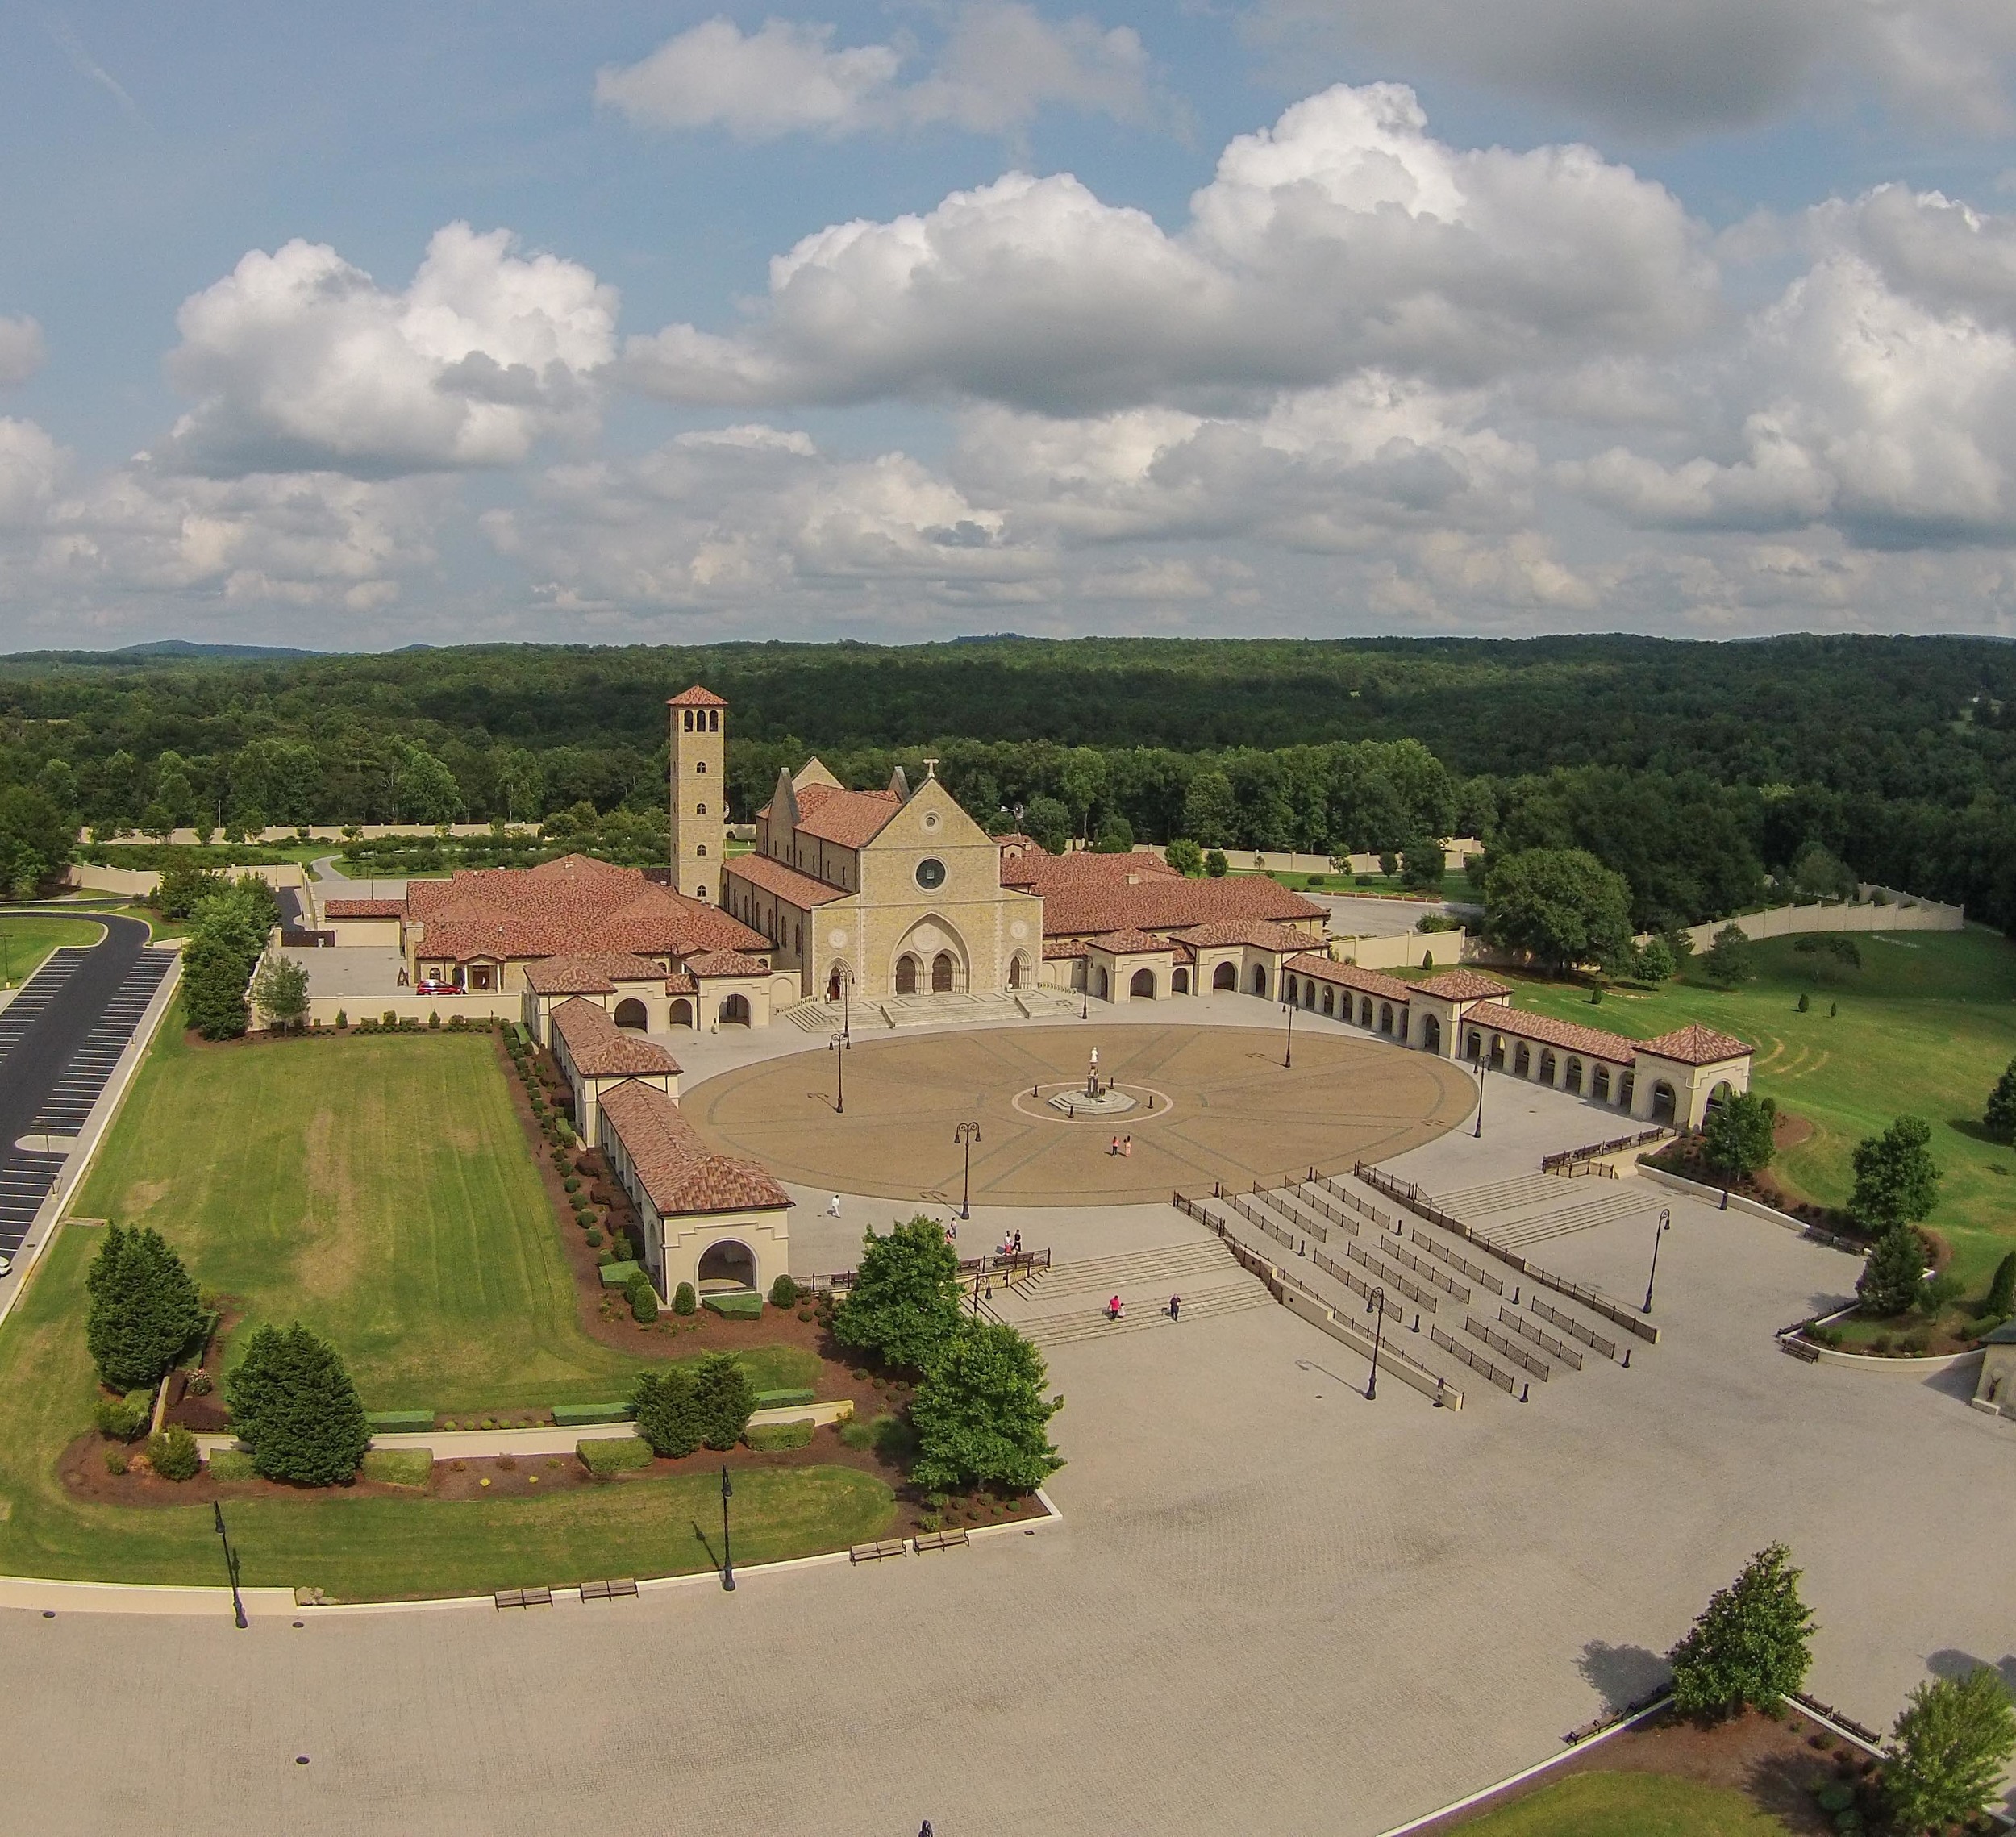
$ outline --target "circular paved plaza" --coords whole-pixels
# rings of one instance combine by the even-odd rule
[[[845,1057],[844,1114],[835,1114],[835,1056],[829,1048],[766,1061],[712,1078],[682,1095],[681,1111],[719,1151],[757,1158],[785,1181],[823,1189],[956,1206],[961,1195],[962,1152],[954,1132],[963,1120],[981,1126],[971,1158],[973,1202],[1026,1206],[1108,1205],[1156,1201],[1218,1181],[1239,1187],[1313,1164],[1334,1169],[1358,1159],[1385,1159],[1431,1139],[1471,1115],[1474,1081],[1456,1065],[1429,1055],[1332,1033],[1297,1034],[1292,1068],[1283,1068],[1281,1031],[1182,1025],[1101,1027],[1097,1022],[857,1040]],[[1051,1100],[1085,1088],[1089,1056],[1099,1048],[1098,1076],[1133,1106],[1074,1118]],[[1131,1136],[1131,1155],[1110,1152],[1114,1135]]]

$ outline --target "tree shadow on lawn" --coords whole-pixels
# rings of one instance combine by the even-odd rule
[[[1947,1119],[1947,1127],[1964,1137],[1994,1148],[2008,1148],[2012,1145],[2007,1138],[1997,1135],[1976,1118],[1953,1118]],[[1988,1171],[2006,1174],[2011,1171],[2006,1167],[1988,1164]]]
[[[1599,1693],[1606,1710],[1614,1713],[1657,1692],[1670,1677],[1670,1668],[1665,1658],[1640,1646],[1610,1644],[1593,1639],[1585,1645],[1577,1667],[1586,1681]]]

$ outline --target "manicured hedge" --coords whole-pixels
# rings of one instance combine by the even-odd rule
[[[601,1282],[605,1288],[626,1289],[631,1279],[639,1273],[640,1266],[635,1260],[619,1260],[603,1264],[600,1270]]]
[[[366,1422],[374,1434],[425,1432],[432,1430],[435,1414],[431,1410],[396,1410],[367,1414]]]
[[[206,1464],[212,1478],[219,1481],[248,1480],[256,1477],[253,1458],[248,1452],[231,1449],[219,1449],[210,1455]]]
[[[554,1406],[552,1414],[556,1427],[585,1426],[627,1420],[631,1414],[630,1404],[622,1402]]]
[[[612,1477],[619,1473],[648,1467],[653,1456],[648,1445],[638,1437],[584,1439],[577,1444],[577,1456],[589,1473],[598,1477]]]
[[[814,1391],[809,1387],[756,1392],[755,1395],[755,1407],[759,1410],[811,1403],[816,1399]]]
[[[809,1447],[814,1437],[814,1426],[808,1421],[749,1426],[744,1438],[749,1448],[760,1452],[788,1450]]]
[[[764,1303],[760,1295],[747,1292],[706,1297],[701,1305],[725,1318],[756,1319],[760,1318]]]

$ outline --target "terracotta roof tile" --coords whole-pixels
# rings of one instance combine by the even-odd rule
[[[728,705],[723,698],[702,686],[695,685],[677,696],[668,699],[669,706],[702,706],[726,708]]]
[[[1464,1024],[1491,1027],[1510,1035],[1617,1064],[1627,1065],[1633,1062],[1636,1043],[1620,1035],[1543,1014],[1518,1010],[1497,1002],[1484,1002],[1468,1010]]]
[[[662,1216],[748,1210],[781,1210],[793,1202],[767,1170],[756,1163],[712,1153],[681,1114],[677,1104],[662,1091],[639,1084],[625,1082],[602,1093],[599,1108],[618,1135],[645,1191]]]
[[[577,1069],[585,1077],[677,1074],[681,1068],[666,1051],[648,1039],[617,1028],[607,1011],[598,1004],[577,996],[557,1006],[552,1012],[553,1024]]]
[[[658,981],[666,973],[660,966],[631,954],[585,952],[554,956],[529,965],[525,973],[527,984],[539,994],[581,994],[613,992],[619,981]]]
[[[694,977],[728,977],[768,974],[769,965],[761,959],[739,952],[722,951],[699,954],[686,959],[684,966]]]
[[[1090,941],[1094,948],[1111,955],[1158,953],[1170,952],[1171,943],[1169,939],[1138,929],[1124,929],[1095,936]]]
[[[1693,1023],[1650,1039],[1639,1042],[1638,1050],[1680,1063],[1702,1065],[1751,1055],[1754,1049],[1750,1043],[1699,1023]]]
[[[1406,984],[1393,977],[1353,964],[1335,961],[1326,956],[1306,952],[1288,959],[1282,966],[1285,972],[1290,971],[1385,999],[1406,1003],[1412,993]]]
[[[1263,918],[1222,920],[1181,927],[1174,934],[1195,947],[1206,948],[1239,945],[1274,951],[1306,951],[1312,941],[1308,934],[1288,925]]]
[[[665,989],[668,995],[690,995],[697,993],[697,985],[691,976],[681,969],[673,972],[666,977]]]
[[[1110,878],[1056,883],[1042,880],[1031,887],[1043,900],[1043,928],[1047,935],[1092,935],[1117,930],[1139,929],[1164,933],[1182,931],[1187,942],[1202,943],[1197,929],[1213,924],[1326,919],[1327,909],[1264,878],[1193,880],[1165,871],[1143,873],[1135,884]],[[1296,944],[1284,942],[1262,948],[1293,948]],[[1246,942],[1244,935],[1225,941]]]
[[[332,918],[376,918],[402,917],[406,909],[404,902],[390,899],[343,899],[324,901],[322,908],[324,916]]]
[[[1158,878],[1182,877],[1160,856],[1148,852],[1100,853],[1079,850],[1060,856],[1038,852],[1005,859],[1002,865],[1002,883],[1048,894],[1052,889]]]
[[[1466,968],[1453,968],[1406,978],[1409,986],[1415,991],[1456,1002],[1495,998],[1511,993],[1510,986],[1486,975]]]
[[[1045,960],[1060,960],[1082,958],[1089,956],[1089,946],[1084,939],[1046,940],[1043,946],[1043,956]]]
[[[808,910],[820,905],[850,896],[847,889],[837,887],[766,856],[752,853],[729,858],[723,864],[724,875],[741,879],[796,908]]]
[[[901,809],[901,800],[893,791],[858,791],[810,785],[796,794],[799,808],[799,828],[806,834],[850,848],[863,847],[880,832]]]

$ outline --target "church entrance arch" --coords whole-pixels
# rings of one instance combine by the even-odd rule
[[[1007,987],[1011,989],[1020,989],[1024,986],[1025,964],[1023,957],[1018,952],[1011,959],[1009,968]]]
[[[642,1031],[648,1027],[648,1014],[644,1002],[635,998],[628,998],[617,1002],[613,1018],[614,1024],[619,1029]]]
[[[970,955],[957,928],[946,919],[935,914],[918,918],[896,942],[892,955],[894,973],[892,979],[897,994],[962,992],[971,987]]]
[[[910,995],[917,993],[919,964],[914,956],[905,952],[898,960],[894,981],[895,992],[899,995]]]
[[[698,1288],[704,1293],[756,1288],[756,1260],[748,1247],[735,1240],[722,1240],[710,1246],[702,1255],[698,1266]]]
[[[722,1024],[748,1026],[751,1023],[751,1010],[747,998],[739,993],[731,993],[720,1002],[718,1018]]]
[[[934,957],[931,969],[931,989],[933,993],[951,993],[954,989],[955,963],[950,952],[941,951]]]

